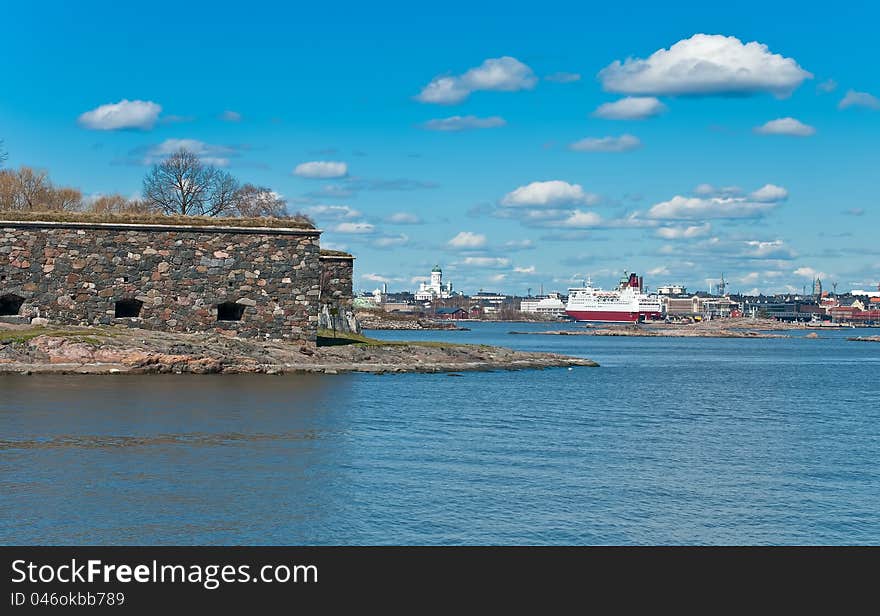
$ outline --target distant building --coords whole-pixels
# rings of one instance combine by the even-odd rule
[[[469,315],[466,309],[459,307],[444,307],[442,308],[438,308],[435,312],[435,316],[440,319],[467,319]]]
[[[733,316],[739,313],[739,304],[726,296],[721,297],[696,294],[692,296],[680,297],[674,297],[670,295],[662,295],[660,299],[662,310],[667,316],[692,317],[698,316],[707,318],[728,317]]]
[[[451,281],[443,285],[442,278],[442,270],[439,265],[435,265],[431,272],[430,281],[429,283],[422,282],[418,290],[414,295],[416,301],[432,301],[436,299],[447,299],[451,297],[453,293],[453,286]]]
[[[551,293],[547,296],[524,299],[520,301],[520,311],[529,313],[533,313],[556,316],[563,316],[565,313],[565,304],[562,300],[559,293]]]
[[[686,287],[682,285],[672,284],[670,285],[664,285],[657,288],[657,295],[683,295],[687,293]]]

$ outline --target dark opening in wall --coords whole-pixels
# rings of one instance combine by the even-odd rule
[[[6,294],[1,296],[0,297],[0,316],[9,316],[18,315],[21,307],[24,302],[24,298],[13,294]]]
[[[138,317],[143,305],[142,301],[130,298],[116,301],[115,304],[115,318],[131,318]]]
[[[234,302],[225,302],[217,305],[217,321],[241,321],[244,312],[245,306]]]

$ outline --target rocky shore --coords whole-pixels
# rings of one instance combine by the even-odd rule
[[[846,339],[849,341],[873,342],[880,342],[880,336],[860,336],[858,337],[850,337]]]
[[[557,330],[538,332],[523,332],[511,331],[510,334],[590,336],[668,337],[738,338],[784,338],[789,336],[774,332],[778,330],[807,329],[801,324],[788,324],[769,319],[718,319],[710,321],[681,324],[655,323],[645,323],[629,325],[599,326],[585,325],[575,330]]]
[[[594,361],[557,354],[523,352],[497,347],[427,342],[416,343],[379,341],[360,336],[342,338],[320,337],[318,347],[298,342],[247,340],[216,334],[177,334],[120,327],[17,327],[6,325],[0,327],[0,374],[28,374],[45,373],[68,374],[122,374],[175,373],[204,374],[259,373],[271,374],[314,373],[336,374],[349,372],[388,373],[415,372],[448,372],[527,369],[556,367],[597,366]]]
[[[371,330],[455,330],[468,331],[468,328],[464,328],[451,321],[437,321],[413,316],[394,314],[369,310],[371,311],[357,311],[356,317],[362,329]]]

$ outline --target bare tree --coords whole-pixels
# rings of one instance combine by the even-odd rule
[[[286,201],[268,188],[245,183],[238,191],[235,205],[238,216],[246,217],[274,217],[279,218],[287,216]]]
[[[197,155],[184,149],[180,149],[160,164],[155,165],[144,179],[143,186],[143,196],[147,203],[166,214],[215,216],[231,211],[234,207],[238,184],[231,175],[212,166],[203,164]]]
[[[45,171],[33,169],[29,167],[22,166],[17,170],[0,170],[0,210],[13,211],[70,210],[78,209],[81,205],[82,195],[78,189],[63,187],[57,188],[53,185]]]
[[[46,209],[52,210],[71,211],[80,209],[82,204],[82,194],[80,190],[72,188],[63,187],[61,188],[50,188],[47,198]]]
[[[101,195],[89,203],[87,207],[88,211],[100,214],[143,214],[155,212],[155,209],[151,207],[146,201],[137,199],[131,200],[119,194]]]
[[[5,150],[3,146],[5,141],[1,140],[0,141],[0,167],[8,158],[8,154]]]

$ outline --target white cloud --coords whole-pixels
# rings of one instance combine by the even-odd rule
[[[740,187],[735,186],[721,187],[719,188],[707,183],[703,183],[694,188],[694,194],[701,196],[717,196],[732,197],[741,195],[743,191]]]
[[[755,284],[760,278],[760,274],[757,272],[751,272],[738,278],[737,281],[742,284]]]
[[[391,279],[387,277],[374,273],[366,273],[361,275],[361,279],[373,282],[386,283],[391,282]]]
[[[526,250],[531,249],[535,247],[533,241],[529,239],[525,239],[521,240],[511,240],[504,243],[504,247],[508,250]]]
[[[297,165],[293,172],[294,175],[305,178],[328,179],[346,177],[348,170],[346,162],[332,161],[311,161]]]
[[[687,197],[678,195],[669,200],[655,204],[648,211],[648,218],[664,220],[693,220],[717,218],[722,219],[755,218],[766,215],[789,195],[783,187],[767,184],[746,197],[740,196]]]
[[[741,256],[743,256],[760,259],[789,259],[795,257],[794,253],[782,240],[764,241],[758,241],[757,240],[744,242],[746,247]]]
[[[337,233],[361,235],[366,234],[370,234],[375,231],[375,227],[373,224],[362,222],[342,222],[333,227],[332,231]]]
[[[776,205],[750,202],[740,198],[707,198],[687,197],[676,195],[670,200],[656,204],[649,209],[648,216],[657,219],[683,220],[713,218],[749,218],[763,216]]]
[[[585,138],[574,143],[569,146],[571,150],[577,151],[600,152],[624,152],[633,150],[642,146],[641,142],[637,137],[627,134],[617,137],[589,138]]]
[[[519,274],[534,274],[536,271],[536,267],[533,265],[526,267],[515,267],[513,271]]]
[[[506,125],[506,121],[502,118],[497,116],[482,118],[471,115],[465,116],[456,116],[440,119],[433,119],[426,122],[422,125],[424,129],[435,131],[455,132],[468,130],[500,127]]]
[[[329,219],[330,220],[355,219],[362,217],[361,212],[345,205],[317,205],[306,208],[306,213],[317,218]]]
[[[646,59],[634,58],[614,62],[599,72],[598,76],[607,91],[629,94],[658,95],[739,95],[769,92],[778,97],[788,96],[806,79],[813,78],[812,74],[802,69],[794,59],[771,53],[766,45],[754,41],[745,44],[735,37],[719,35],[695,34],[691,38],[678,41],[668,49],[659,49]]]
[[[229,165],[229,157],[236,152],[232,147],[210,144],[194,139],[181,139],[171,138],[149,148],[144,158],[143,163],[148,165],[157,163],[180,150],[184,150],[196,155],[205,164],[224,167]]]
[[[557,72],[552,74],[551,74],[544,77],[545,80],[558,83],[569,83],[578,81],[581,79],[581,75],[577,73],[563,72]]]
[[[448,246],[458,249],[471,249],[480,248],[486,245],[487,239],[485,235],[466,231],[462,231],[448,241]]]
[[[825,278],[826,274],[811,267],[803,266],[794,270],[793,273],[796,276],[811,278]]]
[[[386,218],[386,223],[397,224],[421,224],[422,222],[421,218],[413,213],[403,212],[398,212],[392,214]]]
[[[489,268],[507,268],[510,264],[510,260],[506,258],[490,257],[467,257],[462,262],[463,265],[469,266]]]
[[[598,200],[598,196],[584,191],[581,185],[558,180],[540,181],[521,186],[504,196],[501,201],[502,205],[512,207],[547,207],[565,204],[595,204]]]
[[[822,82],[817,85],[817,89],[822,92],[828,93],[834,91],[838,85],[834,79],[830,79],[830,78]]]
[[[671,274],[670,270],[665,266],[660,266],[655,268],[654,268],[647,271],[647,274],[651,276],[667,276]]]
[[[435,77],[421,92],[416,99],[423,103],[454,104],[462,101],[475,91],[515,91],[534,88],[537,80],[531,68],[511,56],[487,59],[478,67],[471,69],[459,76],[445,76]]]
[[[656,230],[656,235],[665,239],[691,239],[706,236],[711,230],[711,226],[709,222],[701,225],[682,227],[661,227]]]
[[[750,200],[762,203],[774,203],[786,200],[788,196],[788,192],[785,188],[771,184],[767,184],[748,195]]]
[[[397,235],[385,236],[379,238],[374,241],[374,245],[381,248],[389,248],[408,244],[410,238],[405,234],[401,234]]]
[[[814,127],[807,125],[796,119],[791,117],[785,117],[769,121],[761,126],[755,128],[754,131],[759,134],[772,135],[783,135],[805,137],[814,135],[816,131]]]
[[[489,281],[499,283],[504,281],[507,277],[507,275],[505,274],[497,274],[490,276]]]
[[[592,114],[595,117],[606,119],[623,120],[637,120],[649,118],[658,115],[667,111],[667,107],[655,97],[626,97],[616,101],[600,105]]]
[[[871,109],[876,110],[880,109],[880,99],[866,92],[858,92],[853,90],[849,90],[844,97],[838,104],[838,109],[844,109],[855,106],[865,107]]]
[[[221,119],[228,122],[240,122],[242,118],[241,114],[237,112],[229,110],[225,110],[221,115]]]
[[[115,130],[135,128],[145,130],[152,129],[157,120],[162,108],[159,104],[149,101],[133,100],[124,99],[117,103],[106,104],[81,114],[78,119],[79,124],[86,128],[94,130]]]
[[[547,226],[574,228],[590,228],[599,226],[603,222],[601,216],[592,211],[583,211],[576,209],[568,215],[565,219],[551,223]]]

